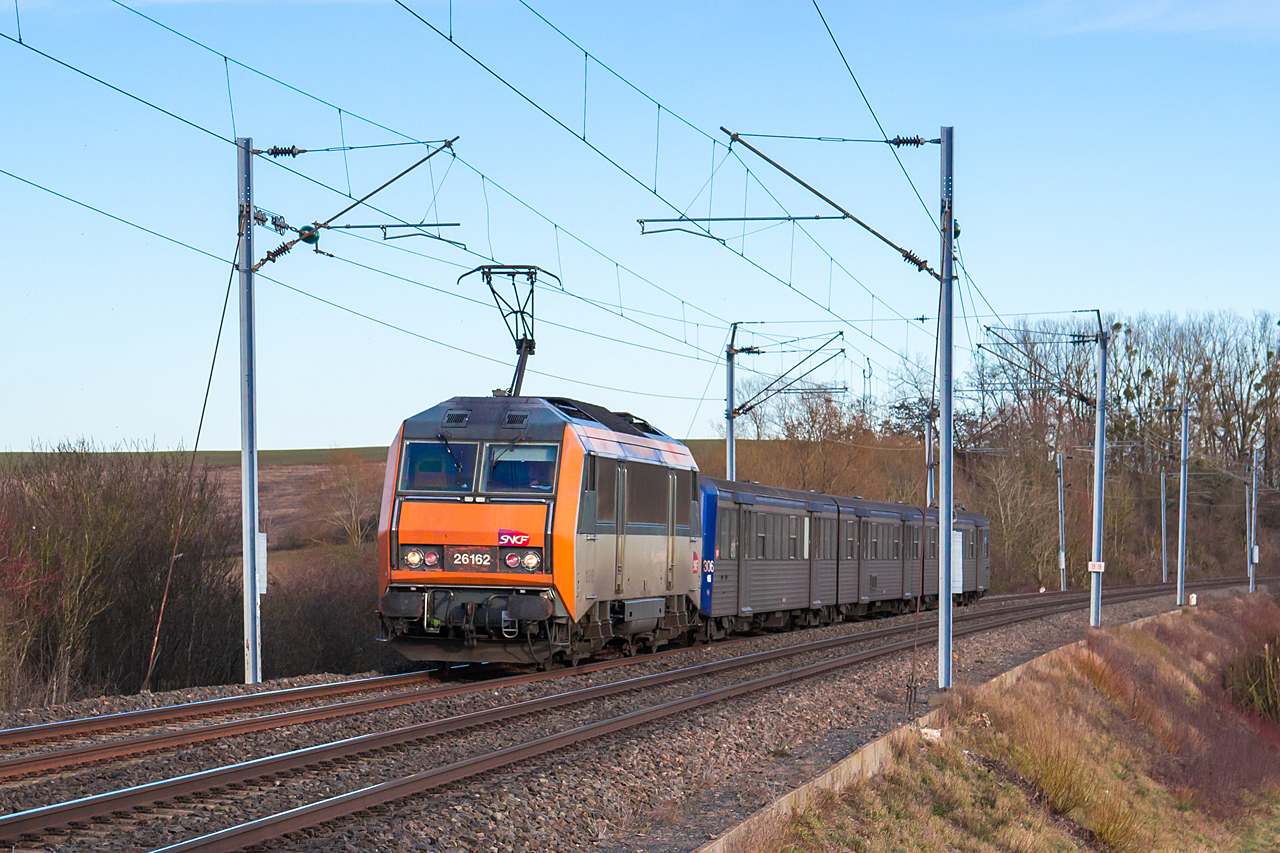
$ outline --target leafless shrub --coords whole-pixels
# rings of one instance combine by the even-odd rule
[[[1188,524],[1188,575],[1192,578],[1243,571],[1243,475],[1256,446],[1262,449],[1259,484],[1273,488],[1280,484],[1280,340],[1275,315],[1259,311],[1248,318],[1226,312],[1183,317],[1139,315],[1117,322],[1103,318],[1112,336],[1109,357],[1107,488],[1104,549],[1109,582],[1152,582],[1162,577],[1160,473],[1176,471],[1182,400],[1192,403],[1190,472],[1193,477]],[[993,519],[992,583],[995,590],[1055,587],[1059,578],[1055,453],[1064,453],[1067,585],[1086,586],[1091,534],[1092,439],[1095,410],[1094,346],[1069,344],[1071,338],[1097,334],[1096,319],[1066,321],[1015,320],[987,342],[1000,358],[981,350],[962,384],[968,387],[956,413],[956,496],[960,503]],[[923,430],[935,391],[930,364],[907,361],[891,379],[894,390],[876,402],[821,390],[775,398],[739,420],[738,477],[770,484],[919,504],[925,497]],[[1258,538],[1264,565],[1273,562],[1280,549],[1280,504],[1273,492],[1261,491]],[[697,451],[701,468],[714,476],[724,471],[723,449],[718,444]],[[766,377],[743,382],[741,401],[769,383]],[[1170,496],[1176,495],[1176,479],[1169,479]]]
[[[334,541],[343,542],[353,547],[372,538],[376,533],[383,481],[384,465],[364,460],[356,451],[349,449],[332,451],[326,465],[314,476],[308,501],[309,514],[316,529],[316,539],[327,542]]]
[[[7,592],[0,607],[0,635],[7,640],[1,658],[0,703],[14,700],[19,685],[40,685],[40,700],[61,703],[87,690],[137,690],[145,675],[180,513],[183,521],[153,684],[169,687],[229,680],[238,659],[239,610],[229,570],[237,539],[235,523],[206,469],[190,470],[186,455],[157,453],[141,446],[104,452],[83,440],[14,457],[0,475],[0,586]]]
[[[301,566],[278,578],[262,601],[263,661],[264,673],[271,678],[323,672],[350,673],[404,666],[404,661],[376,640],[376,585],[370,581],[376,576],[375,550],[368,546],[343,546],[316,547],[301,553]]]

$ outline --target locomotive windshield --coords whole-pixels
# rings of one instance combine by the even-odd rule
[[[451,441],[443,439],[439,441],[406,441],[400,487],[402,491],[459,492],[470,492],[474,490],[478,449],[478,444]]]
[[[493,492],[550,493],[554,488],[558,446],[549,445],[488,444],[485,455],[483,491]]]

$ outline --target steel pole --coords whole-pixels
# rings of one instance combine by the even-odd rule
[[[1186,556],[1187,513],[1189,435],[1189,407],[1184,399],[1182,407],[1182,433],[1179,502],[1179,527],[1177,593],[1176,602],[1178,607],[1185,606]]]
[[[935,501],[935,484],[934,471],[935,467],[934,452],[933,419],[932,399],[929,403],[930,407],[926,421],[926,468],[927,472],[926,493],[926,507],[932,507]]]
[[[259,574],[259,526],[256,403],[256,358],[254,284],[252,142],[251,138],[238,138],[237,142],[239,179],[238,208],[240,238],[238,254],[240,327],[240,368],[242,467],[242,539],[244,638],[244,680],[248,685],[261,681]]]
[[[1167,511],[1166,472],[1161,471],[1161,518],[1162,540],[1162,582],[1167,584],[1168,580],[1167,547]]]
[[[1061,453],[1056,453],[1057,465],[1057,475],[1059,538],[1058,562],[1060,573],[1060,588],[1062,592],[1066,590],[1065,530],[1064,494],[1063,479],[1063,457]]]
[[[953,278],[952,265],[953,231],[953,127],[941,127],[941,211],[940,220],[941,242],[941,303],[939,339],[940,444],[939,521],[939,580],[938,685],[941,690],[952,687],[952,532],[954,527],[953,380]]]
[[[1255,447],[1253,454],[1251,499],[1246,509],[1248,520],[1247,526],[1248,532],[1248,560],[1250,593],[1256,592],[1257,544],[1257,501],[1258,489],[1257,485],[1258,469],[1258,451]]]
[[[734,362],[737,325],[735,322],[731,327],[731,334],[729,342],[726,348],[726,480],[732,481],[736,480],[736,457],[734,423],[735,393]]]
[[[1247,482],[1244,487],[1244,514],[1245,528],[1244,535],[1246,550],[1246,576],[1250,582],[1250,592],[1254,592],[1252,564],[1252,538],[1250,526],[1251,522],[1250,513],[1250,486]]]
[[[1101,596],[1102,588],[1105,473],[1106,437],[1106,383],[1108,332],[1100,329],[1098,338],[1097,395],[1095,426],[1095,458],[1093,512],[1093,538],[1090,571],[1090,626],[1096,628],[1101,626]]]

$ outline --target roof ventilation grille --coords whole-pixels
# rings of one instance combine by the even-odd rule
[[[526,411],[512,411],[506,413],[504,420],[503,426],[510,428],[524,428],[527,424],[530,414]]]
[[[444,427],[462,428],[466,426],[470,414],[470,410],[453,410],[446,412],[443,423]]]

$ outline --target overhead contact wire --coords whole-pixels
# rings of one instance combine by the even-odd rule
[[[404,145],[434,144],[443,140],[422,140],[360,114],[344,108],[252,66],[230,57],[214,48],[118,0],[110,0],[116,5],[134,14],[176,36],[216,56],[224,58],[246,70],[298,94],[406,140],[404,143],[389,143],[361,146],[347,146],[348,150],[355,150]],[[452,156],[531,212],[557,227],[585,247],[611,262],[616,262],[610,256],[554,221],[458,155],[451,151]],[[275,165],[310,182],[344,196],[341,191],[274,160],[269,160]],[[623,265],[623,270],[674,299],[681,299],[648,278]],[[689,301],[689,306],[727,327],[727,320]],[[413,225],[397,217],[370,205],[371,209],[395,219],[403,224]],[[494,260],[479,253],[469,252],[477,257]],[[203,128],[199,128],[219,138],[224,138]],[[327,148],[316,151],[334,151],[339,149]],[[684,123],[689,124],[682,117],[672,114]],[[182,120],[192,126],[199,127],[190,122]],[[698,131],[709,138],[705,132]]]

